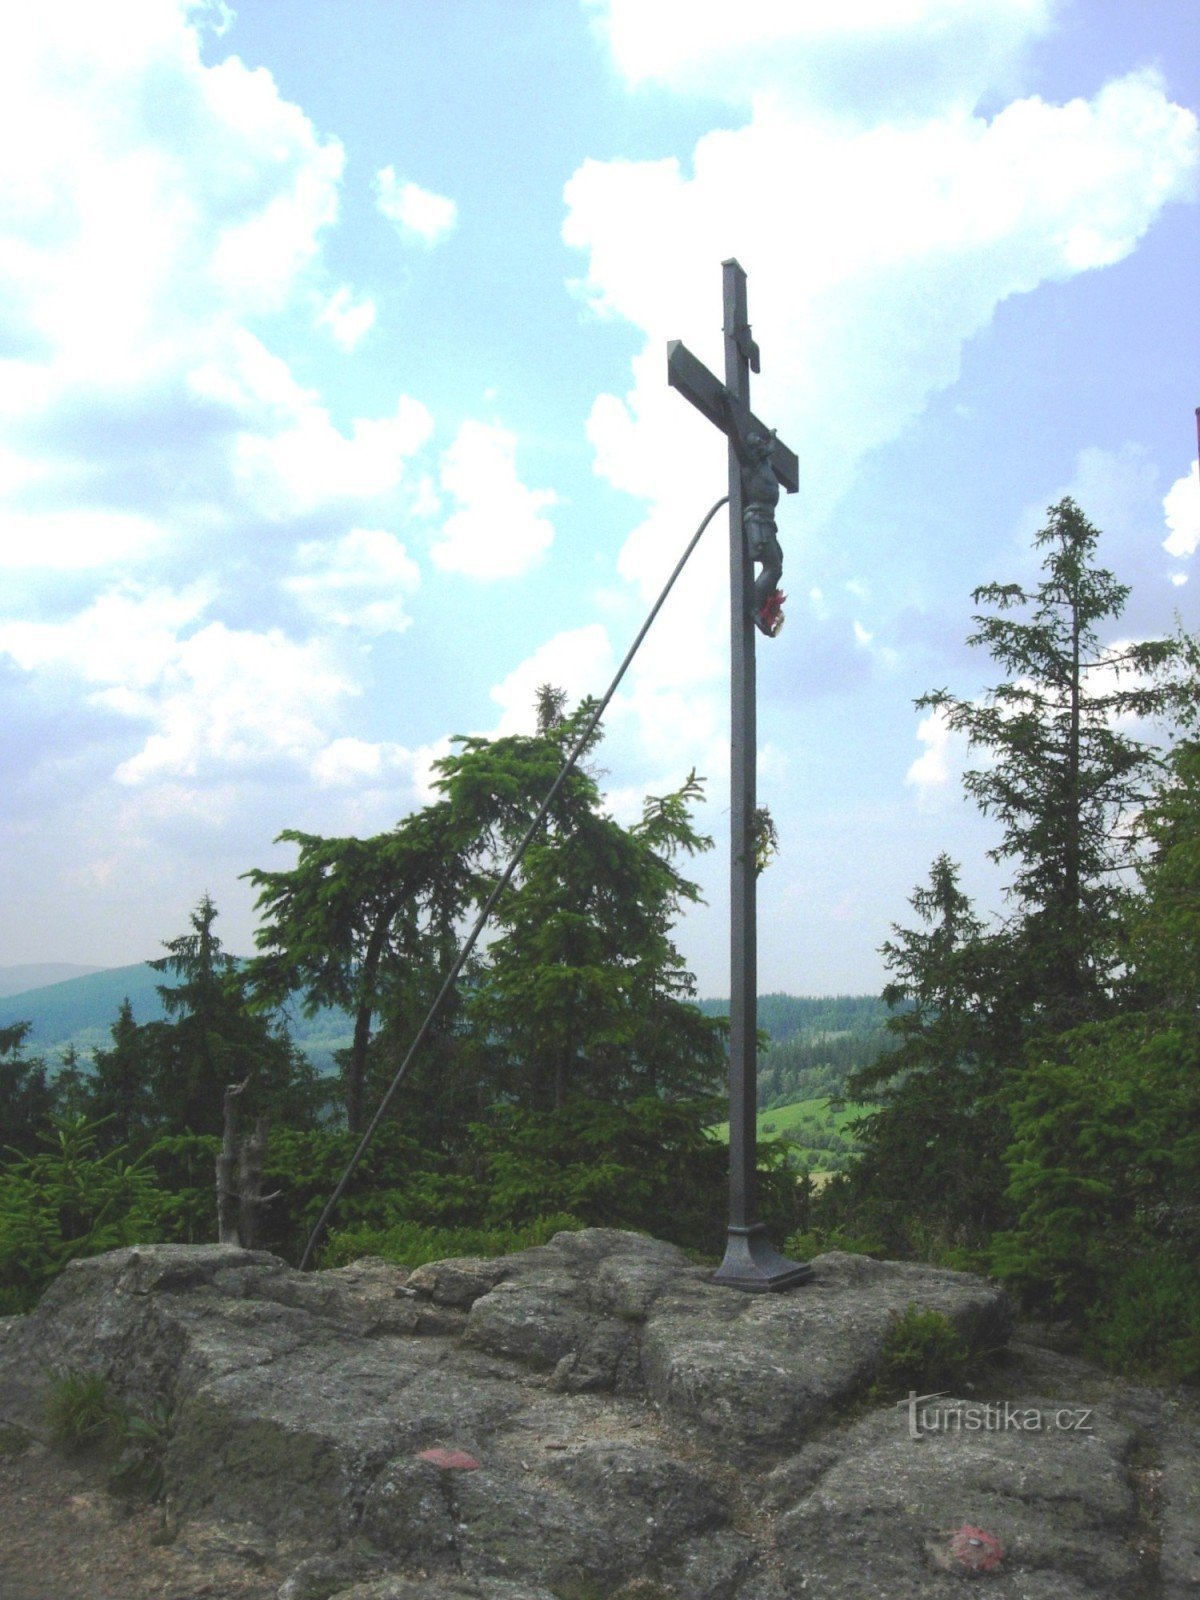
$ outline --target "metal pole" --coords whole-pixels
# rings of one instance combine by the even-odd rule
[[[728,447],[730,547],[731,738],[730,942],[731,972],[730,1051],[730,1226],[746,1229],[756,1218],[756,1035],[757,1031],[756,888],[753,854],[753,825],[756,803],[756,689],[755,630],[751,616],[752,570],[743,529],[743,498],[740,463],[731,441]],[[749,409],[749,363],[739,344],[738,331],[747,322],[746,275],[736,261],[723,262],[725,386]]]
[[[772,1247],[757,1216],[756,1120],[757,1012],[756,883],[754,832],[756,805],[756,721],[755,628],[752,615],[753,574],[744,528],[741,465],[731,440],[729,447],[731,686],[731,858],[730,862],[731,964],[729,1097],[730,1101],[730,1206],[726,1253],[713,1281],[750,1292],[787,1289],[812,1275],[809,1265],[787,1260]],[[746,275],[737,260],[723,262],[725,383],[732,396],[749,411],[749,329],[747,316]]]

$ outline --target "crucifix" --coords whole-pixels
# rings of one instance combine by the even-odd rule
[[[783,566],[774,516],[780,484],[790,493],[798,491],[798,458],[749,410],[749,374],[760,370],[759,352],[747,320],[746,275],[737,260],[723,262],[725,383],[721,382],[678,341],[668,343],[668,381],[728,437],[731,621],[731,896],[730,1107],[730,1208],[725,1256],[712,1281],[750,1292],[787,1289],[812,1276],[811,1266],[786,1259],[774,1249],[756,1215],[756,1067],[757,1043],[756,902],[756,754],[755,631],[773,636],[781,625],[783,596],[777,587]],[[757,561],[763,569],[755,582],[752,567]]]

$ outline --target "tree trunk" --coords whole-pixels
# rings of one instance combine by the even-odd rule
[[[258,1117],[253,1131],[242,1143],[239,1159],[238,1179],[239,1201],[238,1229],[239,1241],[245,1249],[254,1249],[257,1243],[260,1210],[263,1203],[262,1188],[262,1170],[267,1148],[268,1122],[265,1117]]]
[[[348,1128],[351,1133],[361,1133],[365,1125],[363,1102],[367,1055],[370,1039],[370,1027],[376,1004],[375,990],[379,965],[389,932],[400,903],[394,900],[385,905],[372,932],[364,959],[361,980],[361,996],[356,1011],[353,1041],[346,1070],[345,1095]]]
[[[237,1100],[249,1083],[248,1078],[238,1085],[230,1085],[225,1089],[223,1101],[223,1139],[216,1163],[217,1183],[217,1210],[218,1244],[240,1244],[238,1221],[239,1211],[239,1193],[237,1179]]]

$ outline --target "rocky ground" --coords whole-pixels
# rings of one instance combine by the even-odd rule
[[[814,1280],[784,1295],[747,1296],[716,1287],[674,1247],[631,1234],[591,1229],[499,1261],[438,1263],[410,1275],[379,1261],[303,1276],[270,1256],[220,1247],[141,1247],[73,1265],[29,1317],[9,1320],[0,1336],[0,1592],[6,1600],[332,1600],[637,1600],[873,1600],[960,1595],[966,1577],[1000,1600],[1158,1599],[1200,1595],[1200,1432],[1193,1402],[1120,1382],[1009,1329],[1007,1305],[996,1287],[966,1275],[833,1253],[816,1260]],[[164,1418],[153,1475],[159,1499],[102,1490],[103,1461],[72,1461],[46,1444],[46,1392],[62,1371],[100,1373],[130,1413]],[[894,1317],[911,1304],[944,1312],[982,1358],[969,1387],[910,1408],[870,1393]]]

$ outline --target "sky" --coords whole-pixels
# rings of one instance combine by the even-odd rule
[[[778,825],[780,853],[759,884],[759,991],[876,992],[886,975],[878,950],[941,850],[955,856],[982,909],[1002,911],[1005,874],[983,860],[997,834],[962,798],[963,748],[912,702],[931,688],[978,696],[998,675],[966,642],[977,585],[1038,580],[1032,537],[1067,493],[1103,532],[1099,557],[1133,592],[1106,642],[1197,628],[1200,528],[1194,409],[1200,402],[1200,11],[1187,0],[565,0],[110,0],[58,0],[7,19],[0,79],[0,966],[50,961],[116,966],[157,956],[209,892],[226,949],[250,954],[256,920],[247,870],[291,865],[280,831],[374,835],[431,798],[431,767],[455,735],[531,731],[538,684],[600,695],[693,530],[726,486],[724,440],[666,382],[665,343],[676,338],[721,372],[721,261],[741,261],[762,362],[751,403],[800,457],[801,490],[780,503],[787,622],[776,640],[759,639],[759,793]],[[693,865],[705,897],[677,929],[702,995],[728,994],[728,531],[716,518],[611,706],[599,755],[608,806],[625,823],[695,769],[708,783],[698,820],[716,846]]]

